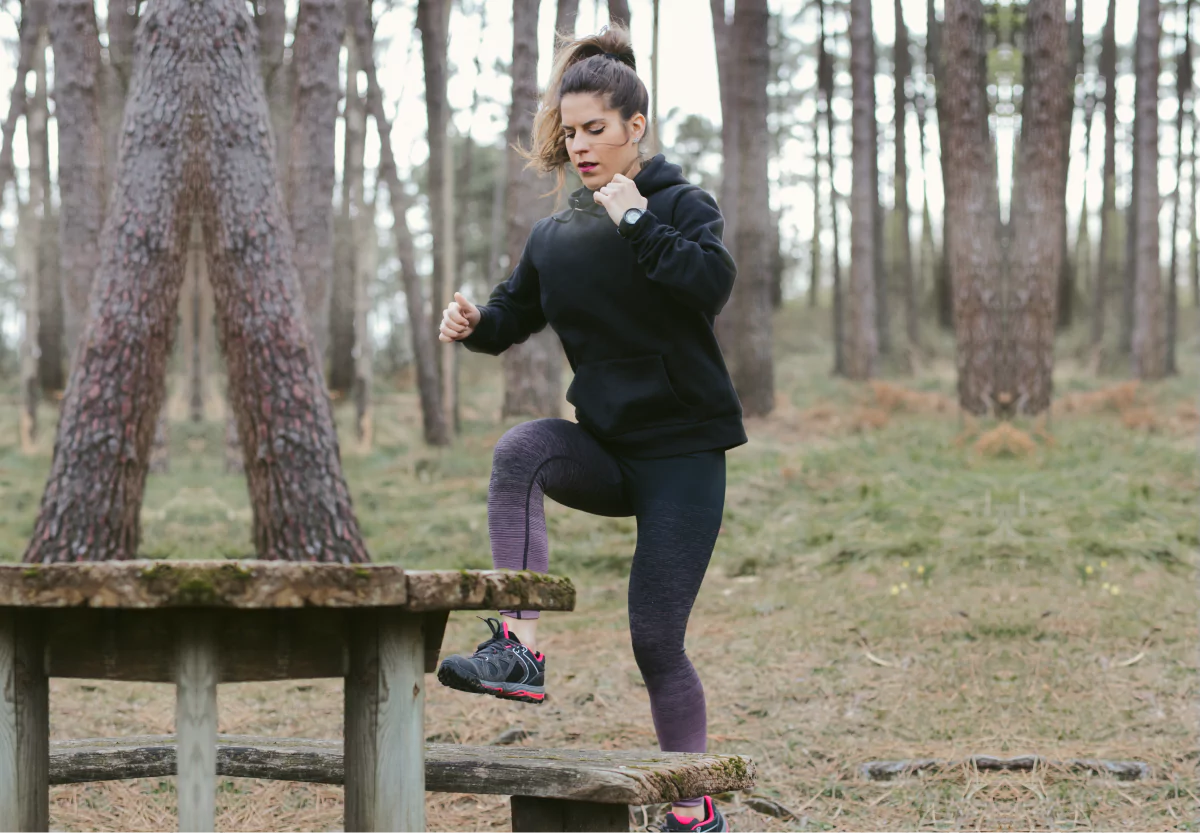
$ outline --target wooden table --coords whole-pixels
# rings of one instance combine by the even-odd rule
[[[217,708],[217,683],[344,676],[345,682],[345,830],[425,831],[424,673],[435,671],[449,610],[573,610],[576,592],[569,579],[526,571],[486,570],[408,571],[392,565],[351,565],[261,561],[139,561],[0,566],[0,831],[48,830],[49,676],[175,683],[177,692],[178,794],[180,830],[213,830],[215,813]]]

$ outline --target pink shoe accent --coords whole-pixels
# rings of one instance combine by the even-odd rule
[[[540,662],[544,661],[544,655],[540,652],[535,655],[535,659]]]
[[[503,634],[505,638],[509,638],[509,627],[507,622],[502,622],[503,630]]]

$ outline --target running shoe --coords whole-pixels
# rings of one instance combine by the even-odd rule
[[[545,700],[545,655],[527,648],[509,628],[507,623],[495,618],[476,617],[483,619],[492,631],[492,635],[477,646],[476,652],[470,657],[455,655],[447,656],[440,665],[437,676],[441,683],[457,690],[491,695],[499,698],[539,704]]]
[[[684,821],[678,818],[674,812],[668,812],[663,823],[659,828],[660,831],[727,831],[731,830],[725,817],[716,807],[711,797],[706,795],[702,806],[706,814],[704,818],[694,818]]]

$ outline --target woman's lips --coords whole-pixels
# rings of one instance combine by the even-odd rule
[[[578,167],[581,174],[590,173],[596,169],[598,163],[581,163]]]

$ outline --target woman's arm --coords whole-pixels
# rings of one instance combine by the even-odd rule
[[[532,231],[519,260],[510,277],[494,288],[487,303],[478,307],[481,316],[479,324],[471,335],[461,341],[466,348],[474,352],[498,355],[513,345],[526,341],[531,334],[541,331],[547,324],[541,305],[539,277],[531,259],[531,248],[534,235]]]
[[[688,189],[679,199],[673,213],[675,227],[665,223],[648,210],[630,230],[627,238],[649,279],[670,288],[684,302],[705,313],[716,317],[730,297],[737,270],[733,259],[722,243],[724,220],[713,197],[700,187]]]

